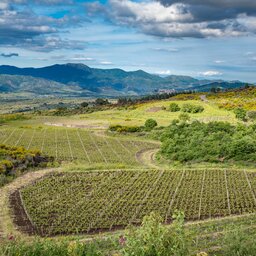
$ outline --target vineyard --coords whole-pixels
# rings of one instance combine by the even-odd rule
[[[91,233],[122,228],[130,224],[140,224],[143,217],[153,211],[159,212],[164,219],[165,223],[169,223],[175,209],[183,210],[187,220],[198,220],[256,212],[256,173],[243,171],[229,170],[211,170],[141,171],[98,171],[52,174],[24,188],[12,195],[11,200],[16,223],[23,230],[37,233],[45,236],[63,234]]]
[[[142,149],[155,148],[155,145],[144,141],[123,139],[116,137],[97,136],[94,132],[81,129],[74,129],[48,128],[42,129],[9,128],[5,129],[0,129],[0,144],[4,144],[12,146],[22,146],[27,149],[36,149],[47,155],[52,156],[58,161],[68,161],[79,160],[91,164],[103,163],[104,164],[116,164],[134,166],[138,166],[139,163],[136,161],[135,154]]]

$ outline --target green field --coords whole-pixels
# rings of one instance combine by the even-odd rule
[[[119,167],[126,166],[138,166],[139,164],[135,156],[137,152],[145,149],[156,148],[157,145],[149,142],[140,140],[115,137],[110,137],[102,135],[100,136],[96,133],[92,131],[81,129],[59,128],[53,128],[6,128],[0,129],[0,143],[13,146],[21,146],[27,149],[37,149],[46,155],[53,156],[58,161],[80,161],[89,164],[101,164],[105,165],[112,164],[119,164]]]
[[[201,113],[195,114],[191,114],[191,119],[208,122],[211,121],[226,121],[235,122],[235,115],[231,112],[223,109],[219,109],[216,105],[200,101],[193,100],[183,101],[166,100],[162,101],[156,101],[148,103],[138,104],[133,107],[127,108],[114,109],[92,113],[88,115],[81,115],[79,119],[90,120],[95,119],[100,120],[109,124],[137,125],[143,125],[145,121],[149,118],[153,118],[157,121],[159,125],[169,125],[172,120],[177,119],[181,112],[171,112],[166,110],[162,110],[162,107],[166,107],[168,109],[169,105],[174,102],[181,106],[185,103],[192,104],[198,104],[204,107],[205,110]]]
[[[100,171],[54,174],[21,190],[20,194],[26,210],[35,229],[39,234],[46,235],[66,234],[87,233],[114,229],[127,226],[129,224],[139,224],[144,216],[153,211],[160,213],[166,223],[170,222],[175,209],[184,211],[187,220],[200,220],[209,218],[220,217],[256,212],[256,174],[251,172],[245,172],[230,170],[201,170],[163,171]]]

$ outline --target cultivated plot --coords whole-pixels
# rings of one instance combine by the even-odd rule
[[[255,174],[232,170],[185,170],[165,171],[161,170],[155,171],[122,171],[97,171],[53,174],[30,185],[13,195],[11,202],[16,205],[13,209],[21,209],[23,205],[26,213],[27,212],[31,230],[42,235],[73,234],[78,233],[88,233],[125,227],[129,224],[140,224],[143,217],[153,211],[160,213],[166,223],[170,222],[175,209],[184,211],[187,220],[195,220],[256,212],[256,202],[255,195],[256,189]],[[17,224],[25,222],[20,218],[21,214],[14,210]]]
[[[32,129],[16,128],[9,128],[5,129],[0,129],[0,143],[1,143],[13,146],[22,146],[28,149],[36,149],[42,151],[42,153],[55,157],[56,160],[61,161],[67,161],[80,160],[89,164],[116,164],[132,166],[136,166],[140,165],[135,156],[138,151],[145,149],[156,148],[155,144],[144,141],[123,139],[117,137],[97,136],[94,132],[82,129],[56,128]]]

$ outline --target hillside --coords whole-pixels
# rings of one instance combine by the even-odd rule
[[[68,63],[61,65],[58,64],[40,68],[19,68],[14,66],[0,65],[0,92],[25,92],[29,91],[38,95],[45,94],[50,94],[54,93],[72,96],[79,94],[86,96],[100,96],[143,95],[158,92],[164,90],[171,90],[180,91],[184,90],[209,91],[213,86],[227,88],[235,88],[243,86],[246,83],[238,82],[225,82],[218,80],[200,80],[187,76],[179,76],[173,75],[166,77],[161,77],[157,75],[150,74],[142,70],[133,71],[127,72],[120,69],[101,69],[91,68],[83,64]]]
[[[32,76],[10,75],[0,75],[0,92],[4,93],[21,92],[30,93],[34,93],[40,95],[58,95],[62,96],[79,95],[80,91],[79,87],[75,85],[66,85],[58,82],[52,81],[45,79],[32,77]]]

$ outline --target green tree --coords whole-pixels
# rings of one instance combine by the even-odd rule
[[[88,102],[82,102],[81,105],[82,108],[88,107],[89,103],[88,105]]]
[[[157,124],[156,120],[152,119],[147,119],[145,123],[145,125],[144,125],[146,130],[150,131],[155,128],[158,124]]]

